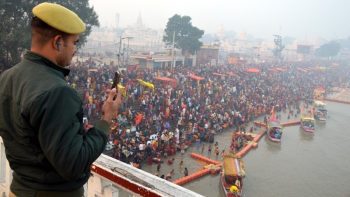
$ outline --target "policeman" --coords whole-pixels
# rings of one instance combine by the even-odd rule
[[[11,185],[11,196],[28,197],[63,197],[81,197],[84,193],[83,185],[87,182],[90,174],[90,166],[104,150],[107,140],[107,135],[112,118],[116,116],[121,102],[121,95],[114,89],[108,92],[108,97],[102,108],[103,114],[101,120],[97,121],[93,127],[85,130],[83,126],[83,119],[82,100],[75,90],[66,83],[65,78],[69,73],[69,69],[65,68],[70,64],[76,50],[76,46],[79,41],[79,34],[85,31],[85,25],[78,15],[61,5],[50,3],[41,3],[33,8],[32,12],[34,16],[31,22],[32,35],[31,48],[25,55],[21,62],[1,74],[0,79],[0,134],[4,143],[6,155],[13,172],[13,179]]]

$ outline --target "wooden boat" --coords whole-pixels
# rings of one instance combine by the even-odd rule
[[[275,111],[275,107],[273,107],[271,111],[271,114],[269,119],[267,123],[267,135],[270,140],[274,142],[281,142],[282,134],[282,127],[278,119],[277,118]]]
[[[314,116],[315,120],[321,121],[324,122],[327,120],[327,113],[326,104],[320,101],[314,101]]]
[[[300,122],[300,127],[306,132],[310,133],[314,133],[315,129],[315,119],[313,117],[309,116],[302,116]]]
[[[283,131],[282,133],[282,127],[279,121],[269,121],[267,127],[267,133],[268,139],[269,139],[274,142],[279,142],[277,143],[281,142],[282,135]]]
[[[221,184],[224,191],[226,197],[240,197],[242,196],[243,188],[243,179],[245,175],[244,167],[243,165],[243,161],[231,155],[225,155],[223,159],[223,164],[221,176]]]

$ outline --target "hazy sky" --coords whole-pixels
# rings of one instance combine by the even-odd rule
[[[300,38],[305,38],[320,37],[328,39],[341,38],[346,38],[350,36],[350,24],[348,21],[350,18],[350,0],[90,0],[90,5],[94,6],[95,10],[99,16],[101,26],[110,26],[115,24],[115,16],[118,12],[120,16],[119,24],[123,27],[134,24],[140,12],[144,24],[149,27],[159,29],[164,29],[169,18],[175,14],[186,15],[192,17],[192,24],[205,31],[205,33],[216,33],[222,26],[225,31],[245,32],[253,35],[257,37],[267,38],[271,38],[273,34],[278,34]]]

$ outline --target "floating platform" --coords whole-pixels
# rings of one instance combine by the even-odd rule
[[[183,185],[194,180],[199,178],[207,174],[211,173],[211,170],[212,172],[214,168],[220,168],[222,164],[221,162],[214,160],[208,158],[202,155],[195,153],[191,153],[191,157],[195,159],[199,160],[211,165],[215,165],[210,167],[208,165],[204,167],[205,168],[187,176],[182,177],[172,182],[178,185]]]
[[[238,158],[241,158],[245,156],[252,148],[256,148],[260,140],[265,134],[267,130],[266,128],[266,124],[262,122],[254,121],[254,124],[257,126],[264,127],[256,134],[251,135],[255,138],[246,145],[238,152],[234,155]],[[183,185],[210,173],[213,170],[208,167],[194,173],[184,177],[182,177],[172,182],[178,185]],[[205,162],[205,163],[214,165],[215,167],[219,167],[223,164],[219,161],[214,160],[206,157],[202,155],[195,153],[191,153],[191,157],[198,160]],[[291,121],[283,123],[280,125],[287,126],[291,126],[300,124],[300,120],[293,120],[295,121]]]
[[[200,170],[194,173],[187,176],[185,176],[174,181],[173,183],[177,184],[178,185],[183,185],[187,183],[192,181],[193,180],[197,179],[205,175],[210,173],[210,169],[207,168],[207,169]]]
[[[221,163],[221,162],[214,160],[208,158],[202,155],[195,153],[191,153],[191,156],[192,158],[200,160],[209,164],[220,165]]]
[[[299,125],[300,124],[300,120],[292,120],[294,121],[290,121],[283,123],[280,124],[285,127],[288,126],[292,126]]]
[[[252,148],[256,148],[257,146],[257,144],[262,137],[266,132],[266,129],[261,129],[258,134],[254,137],[253,141],[249,143],[245,146],[240,151],[235,154],[235,155],[237,158],[241,158],[247,154]]]

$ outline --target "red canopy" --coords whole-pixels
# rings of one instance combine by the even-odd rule
[[[246,71],[250,73],[258,73],[261,71],[259,69],[255,68],[248,68]]]
[[[172,78],[164,77],[156,77],[153,79],[157,80],[167,83],[171,84],[172,87],[176,87],[177,83],[177,80]]]
[[[192,74],[190,74],[189,77],[195,80],[199,81],[204,79],[205,78]]]
[[[176,83],[176,79],[165,77],[155,77],[156,80],[164,81],[169,82],[174,82],[175,81]]]

